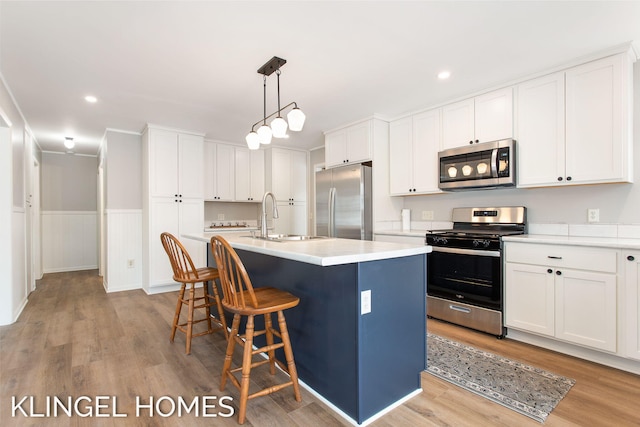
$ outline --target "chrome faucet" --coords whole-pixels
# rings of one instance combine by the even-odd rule
[[[262,238],[267,237],[268,233],[267,228],[267,221],[266,204],[267,196],[271,196],[272,201],[273,205],[273,218],[275,219],[279,218],[275,196],[272,192],[265,192],[262,201],[261,228],[260,232]]]

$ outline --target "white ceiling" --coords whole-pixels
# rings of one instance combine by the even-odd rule
[[[552,1],[548,2],[500,1],[453,2],[449,1],[326,1],[92,2],[0,2],[0,70],[40,146],[46,151],[63,151],[64,136],[74,136],[77,154],[95,154],[106,128],[139,132],[149,123],[201,132],[209,139],[242,143],[251,125],[262,117],[262,76],[255,71],[274,55],[288,60],[281,74],[281,104],[296,101],[308,117],[304,130],[276,144],[306,148],[322,146],[322,132],[374,114],[392,118],[556,66],[633,40],[640,41],[640,1]],[[268,78],[268,114],[276,110],[275,74]],[[439,81],[435,75],[445,68],[453,72],[449,81]],[[88,93],[99,97],[97,104],[87,104],[83,99]]]

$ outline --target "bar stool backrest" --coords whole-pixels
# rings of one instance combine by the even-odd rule
[[[220,236],[213,236],[211,239],[211,247],[219,274],[223,292],[223,305],[233,308],[240,309],[245,309],[248,305],[253,308],[258,308],[258,304],[251,281],[245,268],[241,260],[236,252],[224,238]]]
[[[174,274],[174,280],[180,282],[190,282],[197,281],[198,277],[198,273],[188,252],[178,239],[168,232],[163,232],[161,235],[162,244],[166,252],[169,257]]]

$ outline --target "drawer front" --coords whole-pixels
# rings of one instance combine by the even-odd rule
[[[548,245],[521,243],[505,242],[505,258],[506,262],[510,262],[562,268],[566,268],[613,273],[617,272],[617,251],[599,248],[592,248],[575,246],[555,245]]]

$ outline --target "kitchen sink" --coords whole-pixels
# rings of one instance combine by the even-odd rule
[[[270,234],[266,236],[253,235],[251,236],[245,236],[247,237],[251,237],[256,239],[281,242],[288,241],[306,241],[323,239],[327,239],[329,237],[323,236],[297,235],[292,234]]]

